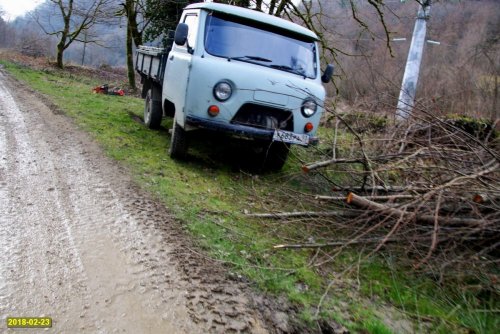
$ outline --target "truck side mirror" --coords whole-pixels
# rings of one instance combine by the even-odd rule
[[[328,64],[322,76],[321,75],[321,79],[323,83],[326,83],[330,82],[332,76],[334,71],[334,65],[330,64]]]
[[[183,23],[179,23],[176,29],[174,37],[174,41],[176,45],[183,45],[185,44],[187,39],[188,33],[189,28],[187,24]]]

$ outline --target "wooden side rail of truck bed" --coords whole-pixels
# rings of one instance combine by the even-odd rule
[[[136,71],[140,74],[143,80],[146,79],[151,80],[160,85],[162,85],[163,81],[164,72],[167,61],[168,54],[168,50],[163,48],[159,48],[147,46],[140,46],[136,51],[136,62],[135,67]]]
[[[135,68],[137,72],[141,75],[141,82],[143,83],[149,80],[161,86],[163,83],[165,68],[167,64],[167,58],[172,48],[175,31],[169,30],[167,34],[166,44],[166,48],[161,48],[149,46],[139,46],[136,51]]]

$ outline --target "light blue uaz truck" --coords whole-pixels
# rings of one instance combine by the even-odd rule
[[[138,47],[136,54],[136,69],[141,76],[143,86],[142,95],[145,99],[144,122],[148,128],[159,128],[163,116],[174,117],[169,155],[174,158],[184,158],[187,152],[189,132],[200,129],[222,132],[232,138],[243,138],[251,141],[254,148],[261,150],[262,163],[269,169],[280,169],[286,160],[291,143],[306,146],[317,143],[316,133],[322,112],[325,95],[323,84],[330,81],[334,66],[328,65],[322,75],[316,33],[291,22],[253,10],[227,5],[212,3],[196,3],[185,8],[175,32],[170,35],[172,43],[168,48]]]

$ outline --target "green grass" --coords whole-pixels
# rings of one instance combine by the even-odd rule
[[[137,98],[96,95],[91,92],[92,87],[103,83],[53,70],[39,71],[0,61],[13,76],[45,95],[66,114],[72,117],[78,126],[92,134],[109,156],[127,166],[138,183],[164,203],[187,229],[196,241],[210,256],[229,263],[232,271],[251,280],[261,289],[274,294],[284,294],[301,308],[300,319],[314,327],[316,308],[330,280],[335,279],[342,283],[333,285],[322,305],[320,316],[325,319],[335,319],[354,332],[382,333],[399,332],[399,327],[393,324],[391,312],[411,320],[421,332],[433,331],[440,333],[469,329],[478,333],[493,333],[500,325],[494,310],[498,308],[498,301],[493,297],[486,301],[469,292],[461,293],[459,289],[438,287],[432,278],[417,277],[406,272],[410,268],[399,268],[388,258],[372,258],[361,263],[356,274],[342,275],[336,273],[359,259],[358,251],[347,252],[325,268],[311,268],[308,264],[314,250],[273,250],[272,246],[286,242],[280,236],[285,235],[292,239],[309,232],[312,227],[307,224],[289,226],[272,222],[266,223],[246,218],[242,211],[257,212],[281,208],[285,210],[308,209],[306,204],[291,201],[283,189],[285,182],[288,189],[304,192],[309,190],[317,192],[328,191],[322,179],[314,176],[306,177],[300,173],[300,160],[312,159],[317,150],[294,149],[292,158],[281,173],[256,176],[233,168],[229,163],[228,152],[212,142],[195,144],[191,152],[191,160],[180,162],[171,160],[167,154],[170,136],[166,130],[171,127],[171,120],[163,120],[163,131],[148,131],[139,121],[143,108],[143,101]],[[332,171],[330,177],[343,178]]]

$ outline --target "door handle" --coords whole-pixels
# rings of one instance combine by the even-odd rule
[[[170,60],[174,60],[174,55],[173,55],[168,59]]]

